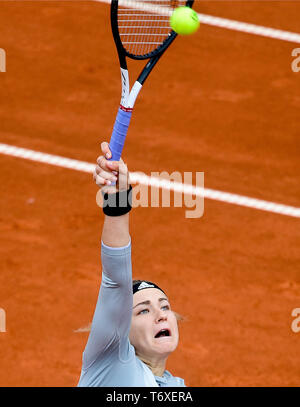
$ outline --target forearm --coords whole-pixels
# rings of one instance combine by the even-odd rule
[[[121,247],[126,246],[130,242],[129,225],[129,213],[121,216],[114,217],[110,216],[105,216],[103,228],[102,233],[102,240],[105,245],[111,247]]]
[[[128,170],[126,165],[121,158],[120,161],[109,161],[109,159],[112,155],[107,142],[103,142],[101,145],[103,156],[98,157],[97,161],[97,165],[94,172],[94,177],[96,184],[102,188],[106,187],[104,192],[116,194],[119,191],[125,191],[129,189],[128,180]],[[120,216],[109,216],[105,215],[104,223],[102,233],[102,240],[105,245],[111,247],[121,247],[126,246],[130,242],[129,225],[129,211],[125,214]],[[110,184],[117,181],[116,186]],[[112,185],[107,189],[108,185]]]

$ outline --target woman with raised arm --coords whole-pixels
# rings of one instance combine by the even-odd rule
[[[131,256],[131,240],[129,232],[129,212],[131,208],[130,201],[132,188],[128,186],[128,170],[123,161],[117,162],[108,160],[111,156],[108,143],[102,142],[101,147],[103,155],[97,159],[97,165],[93,176],[96,184],[102,188],[104,199],[103,209],[105,217],[102,235],[101,253],[102,265],[102,280],[98,298],[89,336],[82,358],[82,369],[78,386],[133,387],[143,387],[160,386],[164,387],[185,386],[183,379],[174,376],[165,369],[168,356],[176,349],[179,337],[178,333],[177,316],[171,309],[169,300],[164,291],[153,282],[137,280],[132,281]],[[116,186],[111,185],[116,182]]]

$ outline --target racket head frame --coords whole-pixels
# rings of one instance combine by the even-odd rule
[[[140,60],[149,59],[156,57],[161,54],[167,49],[177,36],[177,33],[173,30],[170,31],[168,37],[154,50],[150,52],[143,55],[136,55],[128,52],[122,43],[120,36],[118,24],[118,10],[119,0],[111,0],[111,6],[110,10],[111,20],[111,26],[114,39],[118,53],[121,68],[127,69],[126,57],[136,60]],[[185,2],[185,6],[192,7],[194,0],[188,0]]]

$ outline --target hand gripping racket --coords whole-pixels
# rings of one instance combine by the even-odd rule
[[[110,149],[112,153],[111,160],[119,161],[121,156],[131,117],[135,101],[146,79],[159,59],[174,40],[177,35],[170,27],[169,18],[175,8],[182,6],[187,6],[192,7],[194,0],[185,1],[180,0],[111,0],[111,23],[114,40],[117,48],[120,64],[122,89],[120,106],[117,115],[110,142]],[[126,60],[126,57],[136,60],[148,60],[129,93],[129,77]]]

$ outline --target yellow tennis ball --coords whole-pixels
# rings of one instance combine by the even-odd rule
[[[177,34],[184,35],[188,35],[192,34],[198,30],[200,23],[197,13],[191,8],[186,6],[182,6],[175,9],[173,13],[170,18],[170,23],[171,27]]]

